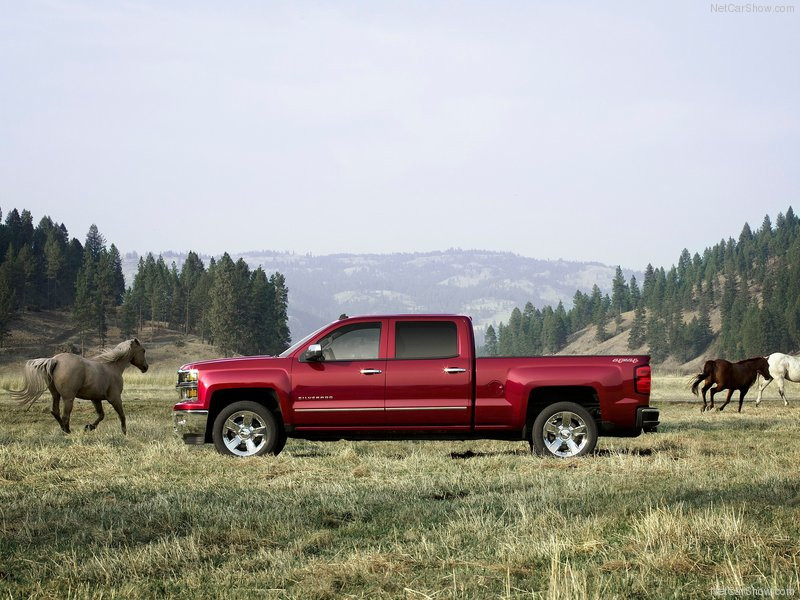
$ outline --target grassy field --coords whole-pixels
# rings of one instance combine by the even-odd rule
[[[221,456],[210,447],[186,447],[172,434],[170,408],[175,399],[173,372],[128,376],[125,394],[129,436],[122,436],[112,410],[96,432],[62,435],[43,401],[27,413],[18,409],[5,393],[0,394],[0,597],[41,598],[261,597],[266,598],[710,598],[719,587],[726,595],[763,590],[800,595],[800,400],[785,408],[773,392],[757,410],[750,401],[742,412],[699,414],[699,404],[668,401],[690,398],[685,375],[655,379],[653,402],[663,410],[661,432],[632,439],[602,438],[595,456],[565,461],[530,457],[526,444],[495,442],[290,442],[279,457],[238,460]],[[94,418],[90,402],[78,402],[72,420],[76,430]]]

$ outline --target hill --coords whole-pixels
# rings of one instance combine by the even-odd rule
[[[618,326],[613,321],[608,329],[611,337],[601,342],[597,341],[597,326],[591,325],[569,336],[566,346],[556,353],[562,355],[574,355],[597,354],[606,355],[649,354],[649,348],[646,342],[633,350],[628,347],[630,332],[634,319],[634,311],[629,311],[621,314],[621,321]],[[661,373],[672,372],[683,374],[692,374],[701,371],[705,360],[716,353],[718,344],[714,341],[703,354],[684,362],[680,362],[671,357],[659,364]],[[719,335],[721,328],[721,317],[719,309],[711,312],[711,327],[714,337]],[[689,323],[696,313],[688,313],[684,315],[684,322]]]
[[[61,351],[69,351],[70,345],[80,351],[80,332],[74,325],[69,311],[52,311],[23,312],[13,323],[9,335],[0,351],[0,375],[19,375],[19,365],[30,358],[51,356]],[[157,323],[148,323],[143,328],[138,337],[147,350],[147,358],[152,370],[147,371],[151,379],[164,377],[173,382],[175,369],[186,362],[219,357],[219,351],[213,346],[202,342],[197,336],[184,334],[166,329]],[[108,345],[112,346],[124,339],[118,326],[112,325],[109,329]],[[103,349],[94,344],[83,349],[86,356],[92,356],[100,353]]]
[[[531,301],[535,306],[556,305],[560,301],[569,308],[576,290],[590,290],[595,284],[603,291],[609,291],[616,268],[601,263],[533,259],[510,253],[475,250],[451,250],[421,253],[312,255],[263,251],[231,255],[234,259],[243,258],[251,268],[261,267],[268,272],[279,271],[285,276],[289,294],[289,322],[294,340],[344,314],[357,314],[405,312],[467,313],[473,317],[480,340],[485,326],[508,319],[514,307]],[[140,257],[135,252],[123,256],[122,269],[129,285],[137,270]],[[175,262],[179,270],[187,253],[166,252],[161,254],[167,264]],[[642,275],[632,270],[622,270],[626,277]],[[207,266],[211,256],[200,256]]]

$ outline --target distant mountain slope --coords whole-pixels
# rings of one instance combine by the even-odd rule
[[[508,253],[474,250],[451,250],[427,253],[306,255],[268,251],[250,252],[232,256],[236,261],[240,256],[253,268],[261,266],[268,272],[279,271],[285,275],[289,292],[289,314],[293,340],[345,313],[350,314],[426,312],[464,313],[473,316],[480,337],[485,325],[507,320],[513,308],[531,301],[535,306],[556,305],[560,300],[569,308],[576,290],[589,291],[595,283],[605,292],[609,289],[616,268],[598,263],[539,260]],[[129,285],[136,271],[139,257],[133,253],[124,257],[123,270]],[[184,253],[166,252],[161,254],[168,264],[174,261],[180,269],[185,257]],[[623,270],[627,279],[634,273],[641,280],[641,273]],[[207,267],[210,256],[200,256]]]
[[[646,344],[632,350],[628,346],[630,330],[634,320],[634,310],[620,314],[621,319],[618,325],[613,319],[607,327],[610,337],[602,342],[598,341],[596,337],[597,328],[591,325],[574,333],[569,337],[567,345],[558,352],[559,355],[610,355],[649,354],[650,350]],[[683,363],[677,361],[671,357],[666,361],[658,365],[661,373],[669,372],[686,374],[701,371],[706,360],[710,357],[716,356],[719,343],[715,340],[704,353]],[[720,313],[718,309],[711,312],[711,328],[714,335],[718,335],[721,329],[721,318]],[[697,316],[697,312],[686,312],[683,320],[688,323],[693,317]]]

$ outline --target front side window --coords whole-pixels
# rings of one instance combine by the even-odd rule
[[[381,326],[380,322],[372,323],[359,323],[345,326],[338,328],[318,342],[322,347],[323,359],[327,361],[341,361],[377,359],[379,355]]]
[[[395,358],[400,359],[422,359],[453,358],[458,356],[458,339],[456,323],[451,321],[421,321],[419,322],[397,322],[395,333]]]

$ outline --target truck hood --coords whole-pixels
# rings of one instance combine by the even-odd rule
[[[250,356],[248,357],[222,358],[188,363],[180,367],[180,370],[186,370],[195,369],[201,371],[209,371],[239,369],[268,368],[283,368],[288,367],[291,359],[268,356]]]

